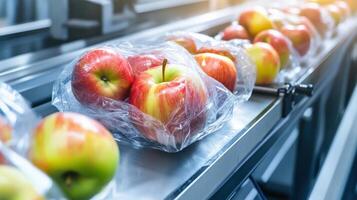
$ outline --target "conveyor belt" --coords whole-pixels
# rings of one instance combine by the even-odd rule
[[[282,102],[283,98],[272,95],[255,94],[248,102],[236,106],[233,119],[218,132],[191,146],[179,153],[171,154],[145,149],[134,149],[127,146],[121,145],[122,159],[120,171],[117,177],[121,185],[119,193],[124,198],[138,198],[137,194],[143,194],[148,199],[190,199],[207,198],[211,196],[213,192],[220,188],[231,175],[236,173],[249,174],[249,170],[255,166],[264,154],[264,150],[279,137],[276,130],[289,126],[289,121],[296,121],[306,108],[321,94],[328,84],[332,82],[338,70],[336,67],[346,51],[351,40],[351,28],[357,26],[352,20],[341,28],[340,35],[333,40],[328,41],[319,55],[311,59],[310,69],[297,81],[303,83],[316,83],[316,94],[311,99],[303,97],[291,116],[282,120]],[[56,111],[49,103],[53,82],[61,71],[62,67],[85,50],[81,50],[69,53],[4,72],[0,72],[0,80],[5,80],[21,92],[34,105],[36,111],[43,115]],[[175,23],[163,26],[107,42],[111,43],[126,40],[134,40],[175,30],[184,30],[197,31],[209,34],[215,34],[234,18],[241,6],[222,10]],[[240,171],[246,165],[250,167],[248,171]],[[268,146],[263,145],[267,142]],[[160,192],[156,191],[160,188]]]

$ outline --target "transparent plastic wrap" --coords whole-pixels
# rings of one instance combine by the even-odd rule
[[[235,40],[242,40],[242,42],[248,42],[255,38],[251,38],[246,30],[243,26],[239,25],[237,21],[233,21],[231,24],[226,27],[221,31],[214,37],[217,40],[222,40],[226,41]]]
[[[301,63],[305,63],[310,57],[316,55],[322,43],[322,39],[318,32],[311,22],[307,18],[287,12],[274,8],[268,8],[269,17],[273,20],[274,28],[290,39],[292,45],[295,50],[294,53],[296,60]],[[279,9],[284,9],[283,7]]]
[[[253,41],[254,43],[259,42],[263,42],[268,43],[276,50],[279,55],[280,61],[280,69],[279,73],[273,83],[281,83],[290,82],[296,79],[300,72],[301,72],[301,68],[298,54],[292,44],[290,39],[278,31],[273,29],[262,31],[262,32],[256,36]],[[232,45],[241,48],[246,48],[252,44],[249,40],[241,39],[233,39],[226,42]],[[223,31],[214,36],[217,40],[221,40],[224,34]],[[229,27],[233,26],[237,26],[237,22],[235,20]]]
[[[12,199],[27,199],[50,200],[58,200],[65,199],[63,195],[59,189],[47,175],[42,172],[34,166],[23,157],[14,151],[7,147],[4,143],[0,142],[0,171],[1,181],[0,185],[1,189],[0,194],[1,197]]]
[[[235,100],[235,96],[222,85],[202,72],[191,55],[181,47],[173,43],[165,43],[153,46],[145,45],[141,46],[128,43],[123,43],[116,46],[108,46],[91,50],[65,67],[54,86],[52,104],[62,111],[72,111],[82,113],[98,120],[111,130],[117,140],[130,143],[137,147],[148,147],[169,152],[177,152],[203,137],[216,131],[231,117]],[[126,92],[121,91],[117,92],[126,95],[118,95],[108,96],[106,92],[102,93],[94,90],[87,84],[88,78],[83,79],[75,73],[81,65],[85,66],[85,70],[90,73],[92,64],[98,70],[106,60],[111,58],[120,59],[120,65],[129,68],[129,77],[131,72],[134,80]],[[100,80],[107,81],[112,78],[102,73],[93,73],[101,75]],[[159,65],[153,61],[152,56],[160,60]],[[130,83],[131,78],[127,78]]]
[[[177,32],[168,33],[162,36],[153,39],[154,44],[155,43],[161,43],[167,41],[175,42],[176,43],[185,48],[189,53],[194,54],[198,53],[198,50],[202,48],[205,45],[211,43],[215,41],[215,39],[209,36],[202,34],[193,32],[179,31],[175,31]]]
[[[304,3],[298,3],[281,8],[281,10],[292,15],[303,17],[307,18],[311,23],[321,38],[329,38],[333,36],[335,29],[335,23],[330,13],[322,6],[316,3],[308,2]]]
[[[13,183],[5,181],[0,184],[3,189],[0,191],[0,195],[8,195],[22,199],[32,197],[38,199],[63,199],[62,194],[48,176],[47,176],[26,160],[27,153],[27,149],[30,139],[31,132],[39,119],[31,109],[26,101],[21,95],[6,84],[0,82],[0,176],[5,179],[10,181],[14,181]],[[7,183],[11,184],[11,188],[5,189],[10,186]],[[12,186],[16,184],[16,188]]]
[[[251,95],[255,80],[256,73],[255,72],[255,66],[251,61],[243,48],[236,44],[232,44],[229,42],[218,40],[206,35],[198,33],[180,31],[182,32],[174,32],[164,36],[167,40],[172,41],[171,38],[190,38],[194,43],[196,47],[195,53],[191,53],[193,57],[204,72],[208,75],[224,85],[228,89],[236,96],[236,100],[240,102],[248,100]],[[242,45],[245,43],[242,40]]]

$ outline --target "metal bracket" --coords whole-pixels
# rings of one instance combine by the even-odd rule
[[[290,83],[288,83],[283,86],[284,87],[278,88],[277,92],[279,96],[283,96],[283,117],[285,117],[290,113],[298,99],[302,97],[302,96],[306,96],[311,97],[313,94],[314,86],[311,84],[298,84],[294,85]]]

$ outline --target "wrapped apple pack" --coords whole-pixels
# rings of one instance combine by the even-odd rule
[[[26,158],[26,148],[28,147],[31,133],[38,119],[34,112],[31,109],[26,101],[21,95],[6,84],[0,82],[0,175],[1,179],[7,181],[0,181],[0,196],[6,199],[63,199],[60,192],[51,179],[30,163]]]
[[[184,45],[185,38],[186,40],[186,44],[191,43],[187,41],[192,41],[192,47],[196,50],[192,53],[194,58],[202,70],[209,76],[222,84],[236,96],[238,101],[247,101],[251,95],[252,89],[254,87],[255,77],[255,67],[243,48],[236,44],[231,44],[231,43],[215,39],[206,35],[190,32],[176,32],[165,35],[166,39],[175,42],[180,38],[180,45],[187,49],[188,45]],[[245,44],[243,40],[242,45]]]
[[[303,60],[312,56],[316,53],[322,42],[322,39],[314,25],[307,18],[281,10],[282,8],[278,9],[274,8],[267,9],[269,17],[273,20],[274,28],[280,32],[290,40],[292,45],[295,50],[296,54],[295,55],[299,60]]]
[[[4,83],[0,82],[0,140],[10,146],[17,146],[26,145],[26,142],[20,142],[26,140],[23,138],[29,137],[31,131],[35,125],[38,120],[37,116],[35,114],[30,107],[27,102],[19,93],[14,90],[8,85]],[[20,148],[23,149],[23,147]]]
[[[300,64],[299,64],[296,51],[293,47],[290,39],[285,36],[280,32],[274,29],[265,30],[259,33],[252,41],[254,43],[265,43],[269,44],[272,48],[263,46],[259,44],[258,45],[251,45],[250,40],[240,39],[240,37],[233,37],[239,35],[230,32],[234,31],[229,27],[240,27],[239,30],[243,29],[245,30],[242,26],[237,24],[237,22],[233,22],[233,23],[221,32],[215,37],[218,39],[226,39],[232,45],[241,47],[248,50],[246,52],[250,58],[252,62],[256,65],[257,74],[256,83],[261,85],[275,83],[282,83],[287,82],[293,80],[296,76],[301,70]],[[251,50],[253,46],[257,47],[256,48],[257,52],[261,52],[260,55],[267,54],[267,58],[272,58],[265,61],[267,62],[261,64],[255,61],[260,60],[255,56],[259,55]],[[263,76],[260,72],[262,71],[261,67],[265,68],[270,68],[271,73]],[[265,67],[269,65],[269,61],[273,63],[271,67]],[[278,58],[280,62],[278,63],[273,61],[278,61],[274,58]],[[270,51],[273,47],[276,53]]]
[[[146,45],[142,46],[123,43],[116,46],[107,46],[90,50],[66,67],[55,84],[53,91],[53,103],[60,111],[73,111],[85,114],[102,122],[113,134],[116,139],[124,142],[128,142],[138,147],[148,147],[170,152],[180,151],[190,144],[219,129],[225,122],[231,118],[233,108],[236,97],[221,84],[202,72],[192,56],[184,49],[174,43],[164,43],[153,46]]]
[[[289,13],[293,15],[304,17],[308,19],[316,29],[319,35],[323,38],[328,38],[332,36],[334,31],[335,22],[331,15],[327,10],[326,8],[316,3],[310,2],[307,2],[303,3],[299,3],[283,8],[284,12]]]

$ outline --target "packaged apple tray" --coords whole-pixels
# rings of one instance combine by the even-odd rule
[[[247,100],[251,94],[255,79],[255,66],[251,64],[241,49],[224,42],[218,42],[211,38],[201,44],[204,46],[227,50],[233,58],[228,61],[233,70],[228,70],[227,74],[220,72],[215,79],[207,75],[196,62],[194,57],[184,48],[173,42],[166,42],[165,38],[161,42],[146,41],[139,44],[127,42],[89,50],[64,68],[54,86],[52,103],[61,111],[79,112],[98,120],[110,130],[116,139],[124,143],[129,143],[136,147],[147,147],[162,150],[168,152],[178,152],[189,145],[218,130],[231,118],[235,104]],[[230,90],[216,80],[222,75],[231,81],[223,83],[230,85]],[[213,58],[210,62],[221,62],[221,60]]]

